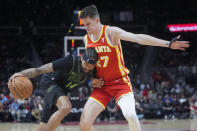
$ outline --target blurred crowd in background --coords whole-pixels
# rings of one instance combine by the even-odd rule
[[[135,33],[143,33],[152,35],[164,39],[169,40],[181,33],[183,40],[190,40],[191,47],[185,51],[180,51],[172,50],[167,48],[142,46],[135,43],[121,41],[126,65],[130,72],[129,76],[131,79],[136,100],[136,109],[139,119],[190,119],[197,118],[197,47],[195,43],[197,43],[197,32],[191,32],[171,33],[167,30],[166,25],[172,23],[191,23],[197,21],[195,8],[191,8],[195,1],[193,0],[186,2],[180,1],[178,6],[176,1],[156,0],[143,0],[139,1],[135,0],[126,0],[117,4],[100,0],[99,2],[95,2],[101,15],[101,19],[104,24],[109,24],[121,27],[126,30]],[[32,79],[34,87],[34,92],[31,97],[26,100],[17,100],[12,97],[7,86],[7,82],[10,76],[14,73],[30,67],[37,67],[42,64],[47,63],[64,56],[64,35],[76,35],[75,29],[69,34],[66,29],[69,28],[74,19],[73,14],[73,10],[79,10],[88,4],[89,1],[85,0],[75,1],[77,0],[58,0],[52,1],[26,0],[19,4],[13,0],[7,1],[0,1],[0,79],[0,121],[4,122],[8,121],[21,122],[38,122],[40,119],[40,115],[43,105],[43,97],[42,88],[39,84],[40,77]],[[73,107],[70,114],[64,121],[78,121],[85,102],[91,92],[89,83],[70,94],[70,97]],[[97,121],[103,121],[124,120],[121,111],[117,107],[113,98],[103,113],[98,117]],[[65,27],[65,30],[61,33],[48,34],[48,27],[57,27],[53,31],[59,27]],[[38,33],[37,27],[43,26],[43,32]],[[15,32],[11,32],[14,25],[19,29]],[[77,35],[84,35],[83,32],[77,32]]]

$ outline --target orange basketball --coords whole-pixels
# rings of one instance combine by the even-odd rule
[[[13,81],[12,80],[10,87],[9,85],[9,89],[14,98],[19,99],[25,99],[31,96],[31,95],[33,91],[33,87],[32,82],[26,77],[22,76],[18,76],[16,77],[15,77]]]

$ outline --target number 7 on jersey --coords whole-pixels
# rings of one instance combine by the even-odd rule
[[[106,68],[108,64],[109,58],[108,56],[101,56],[97,62],[97,66],[101,68]],[[104,64],[102,65],[101,66],[101,61],[104,61]]]

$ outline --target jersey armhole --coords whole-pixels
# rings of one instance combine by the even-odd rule
[[[109,39],[107,32],[107,30],[109,26],[106,26],[105,31],[105,37],[108,45],[114,48],[116,47],[116,45],[112,45],[111,41]]]

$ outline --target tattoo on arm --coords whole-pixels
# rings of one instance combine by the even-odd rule
[[[52,63],[47,63],[49,64],[46,64],[40,67],[36,68],[32,68],[24,70],[20,72],[19,73],[23,74],[25,77],[32,78],[39,76],[39,75],[51,72],[53,72],[53,70]]]

